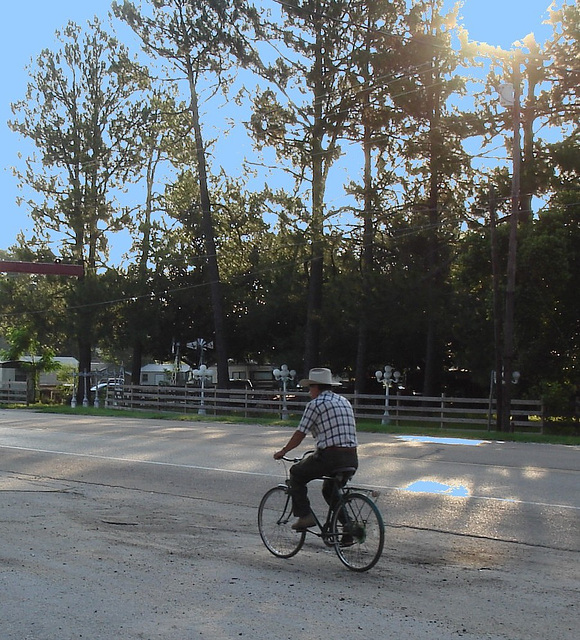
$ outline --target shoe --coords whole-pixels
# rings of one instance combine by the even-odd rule
[[[349,547],[354,545],[355,541],[352,535],[350,534],[343,534],[340,541],[339,546],[343,548]]]
[[[307,515],[299,518],[291,525],[291,529],[298,531],[302,531],[307,529],[312,526],[316,525],[316,520],[313,514],[311,513]]]

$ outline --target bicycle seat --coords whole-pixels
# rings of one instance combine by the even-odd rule
[[[343,467],[335,469],[325,477],[335,479],[340,482],[344,482],[345,483],[353,477],[357,469],[356,467]]]

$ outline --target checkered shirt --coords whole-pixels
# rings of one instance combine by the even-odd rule
[[[353,409],[348,400],[330,390],[325,390],[317,397],[309,402],[306,407],[297,429],[305,434],[309,432],[315,437],[317,449],[323,449],[333,446],[344,447],[357,447],[356,424]]]

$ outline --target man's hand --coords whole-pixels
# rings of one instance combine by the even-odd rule
[[[294,433],[288,442],[285,447],[284,447],[273,455],[274,459],[278,460],[282,458],[290,451],[294,449],[299,446],[306,434],[298,430],[294,432]]]

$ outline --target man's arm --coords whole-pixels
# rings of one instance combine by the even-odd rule
[[[299,446],[303,440],[306,434],[304,432],[296,430],[293,434],[287,444],[279,451],[273,454],[274,459],[280,459],[284,456],[290,451]]]

